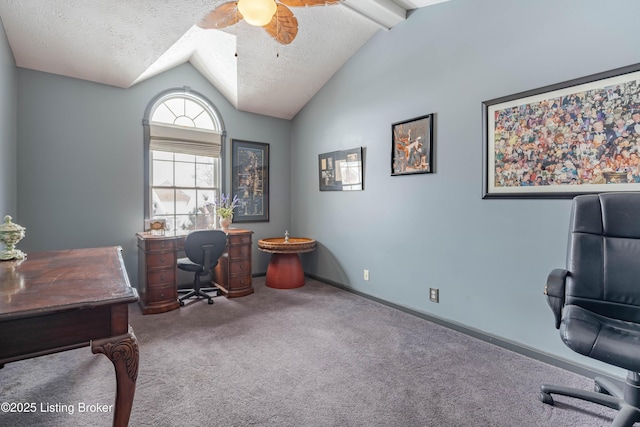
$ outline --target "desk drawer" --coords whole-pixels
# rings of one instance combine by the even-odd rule
[[[229,273],[232,275],[244,274],[245,273],[251,274],[251,262],[248,260],[234,260],[229,263]]]
[[[249,245],[244,245],[240,246],[229,246],[228,249],[228,254],[230,258],[245,258],[250,256],[251,252],[251,246]]]
[[[251,286],[252,282],[251,276],[230,276],[228,279],[228,287],[235,290],[244,289]]]
[[[147,268],[171,267],[175,267],[177,261],[175,252],[170,253],[158,254],[149,254],[146,256]]]
[[[170,251],[174,251],[176,247],[176,243],[175,240],[160,240],[156,241],[150,240],[146,242],[146,250],[150,252]]]
[[[250,234],[246,235],[229,235],[228,238],[229,245],[249,245],[249,247],[251,243],[251,239],[252,239]]]
[[[168,300],[177,299],[177,290],[175,284],[171,283],[164,285],[160,286],[156,286],[147,289],[147,301],[149,304],[161,302],[165,302]]]
[[[154,286],[164,284],[174,284],[176,280],[174,267],[169,269],[153,270],[148,272],[147,275],[148,286],[150,285]]]

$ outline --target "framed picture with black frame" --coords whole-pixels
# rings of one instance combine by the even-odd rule
[[[640,63],[532,90],[483,102],[483,198],[572,198],[577,195],[610,191],[640,191]]]
[[[239,202],[234,214],[233,222],[269,222],[269,144],[263,143],[232,139],[232,197],[236,196]]]
[[[429,173],[433,173],[433,128],[434,114],[430,114],[392,124],[391,171],[391,176]]]
[[[320,191],[353,191],[364,190],[363,177],[363,147],[352,148],[352,149],[336,151],[319,154],[319,187]]]

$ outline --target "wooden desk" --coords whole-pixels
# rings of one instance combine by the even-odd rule
[[[139,355],[137,340],[128,322],[128,304],[139,301],[136,290],[130,286],[119,247],[66,250],[28,254],[26,261],[0,261],[0,366],[10,362],[90,345],[93,353],[102,353],[114,363],[117,385],[113,426],[128,426],[137,379]]]
[[[164,235],[155,235],[148,233],[137,233],[138,245],[138,288],[140,295],[140,304],[143,314],[156,314],[178,309],[177,281],[176,266],[179,252],[184,250],[184,238],[188,232],[182,233],[168,233]],[[240,297],[253,293],[251,270],[251,259],[252,231],[232,228],[227,231],[227,246],[223,254],[220,258],[214,272],[215,281],[211,282],[228,298]]]

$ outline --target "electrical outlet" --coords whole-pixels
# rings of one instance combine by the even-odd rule
[[[430,288],[429,297],[430,301],[438,303],[439,301],[439,289],[437,288]]]
[[[364,272],[364,280],[367,281],[369,280],[369,270],[365,269]]]

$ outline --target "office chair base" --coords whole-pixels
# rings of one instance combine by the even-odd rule
[[[207,299],[208,300],[208,304],[214,304],[213,298],[214,296],[205,293],[199,290],[190,290],[189,292],[182,296],[178,298],[179,304],[180,306],[184,306],[185,304],[184,300],[194,297],[194,296],[198,298]],[[218,291],[215,296],[219,296],[219,292]]]
[[[595,377],[594,391],[585,390],[553,385],[543,385],[541,388],[540,399],[544,404],[554,405],[554,401],[551,394],[555,394],[562,395],[587,401],[608,407],[619,411],[612,424],[612,427],[631,427],[636,422],[640,421],[640,408],[628,402],[630,401],[636,403],[640,397],[638,385],[628,377],[623,390],[621,389],[611,381],[601,377]],[[627,400],[623,397],[627,394]]]

